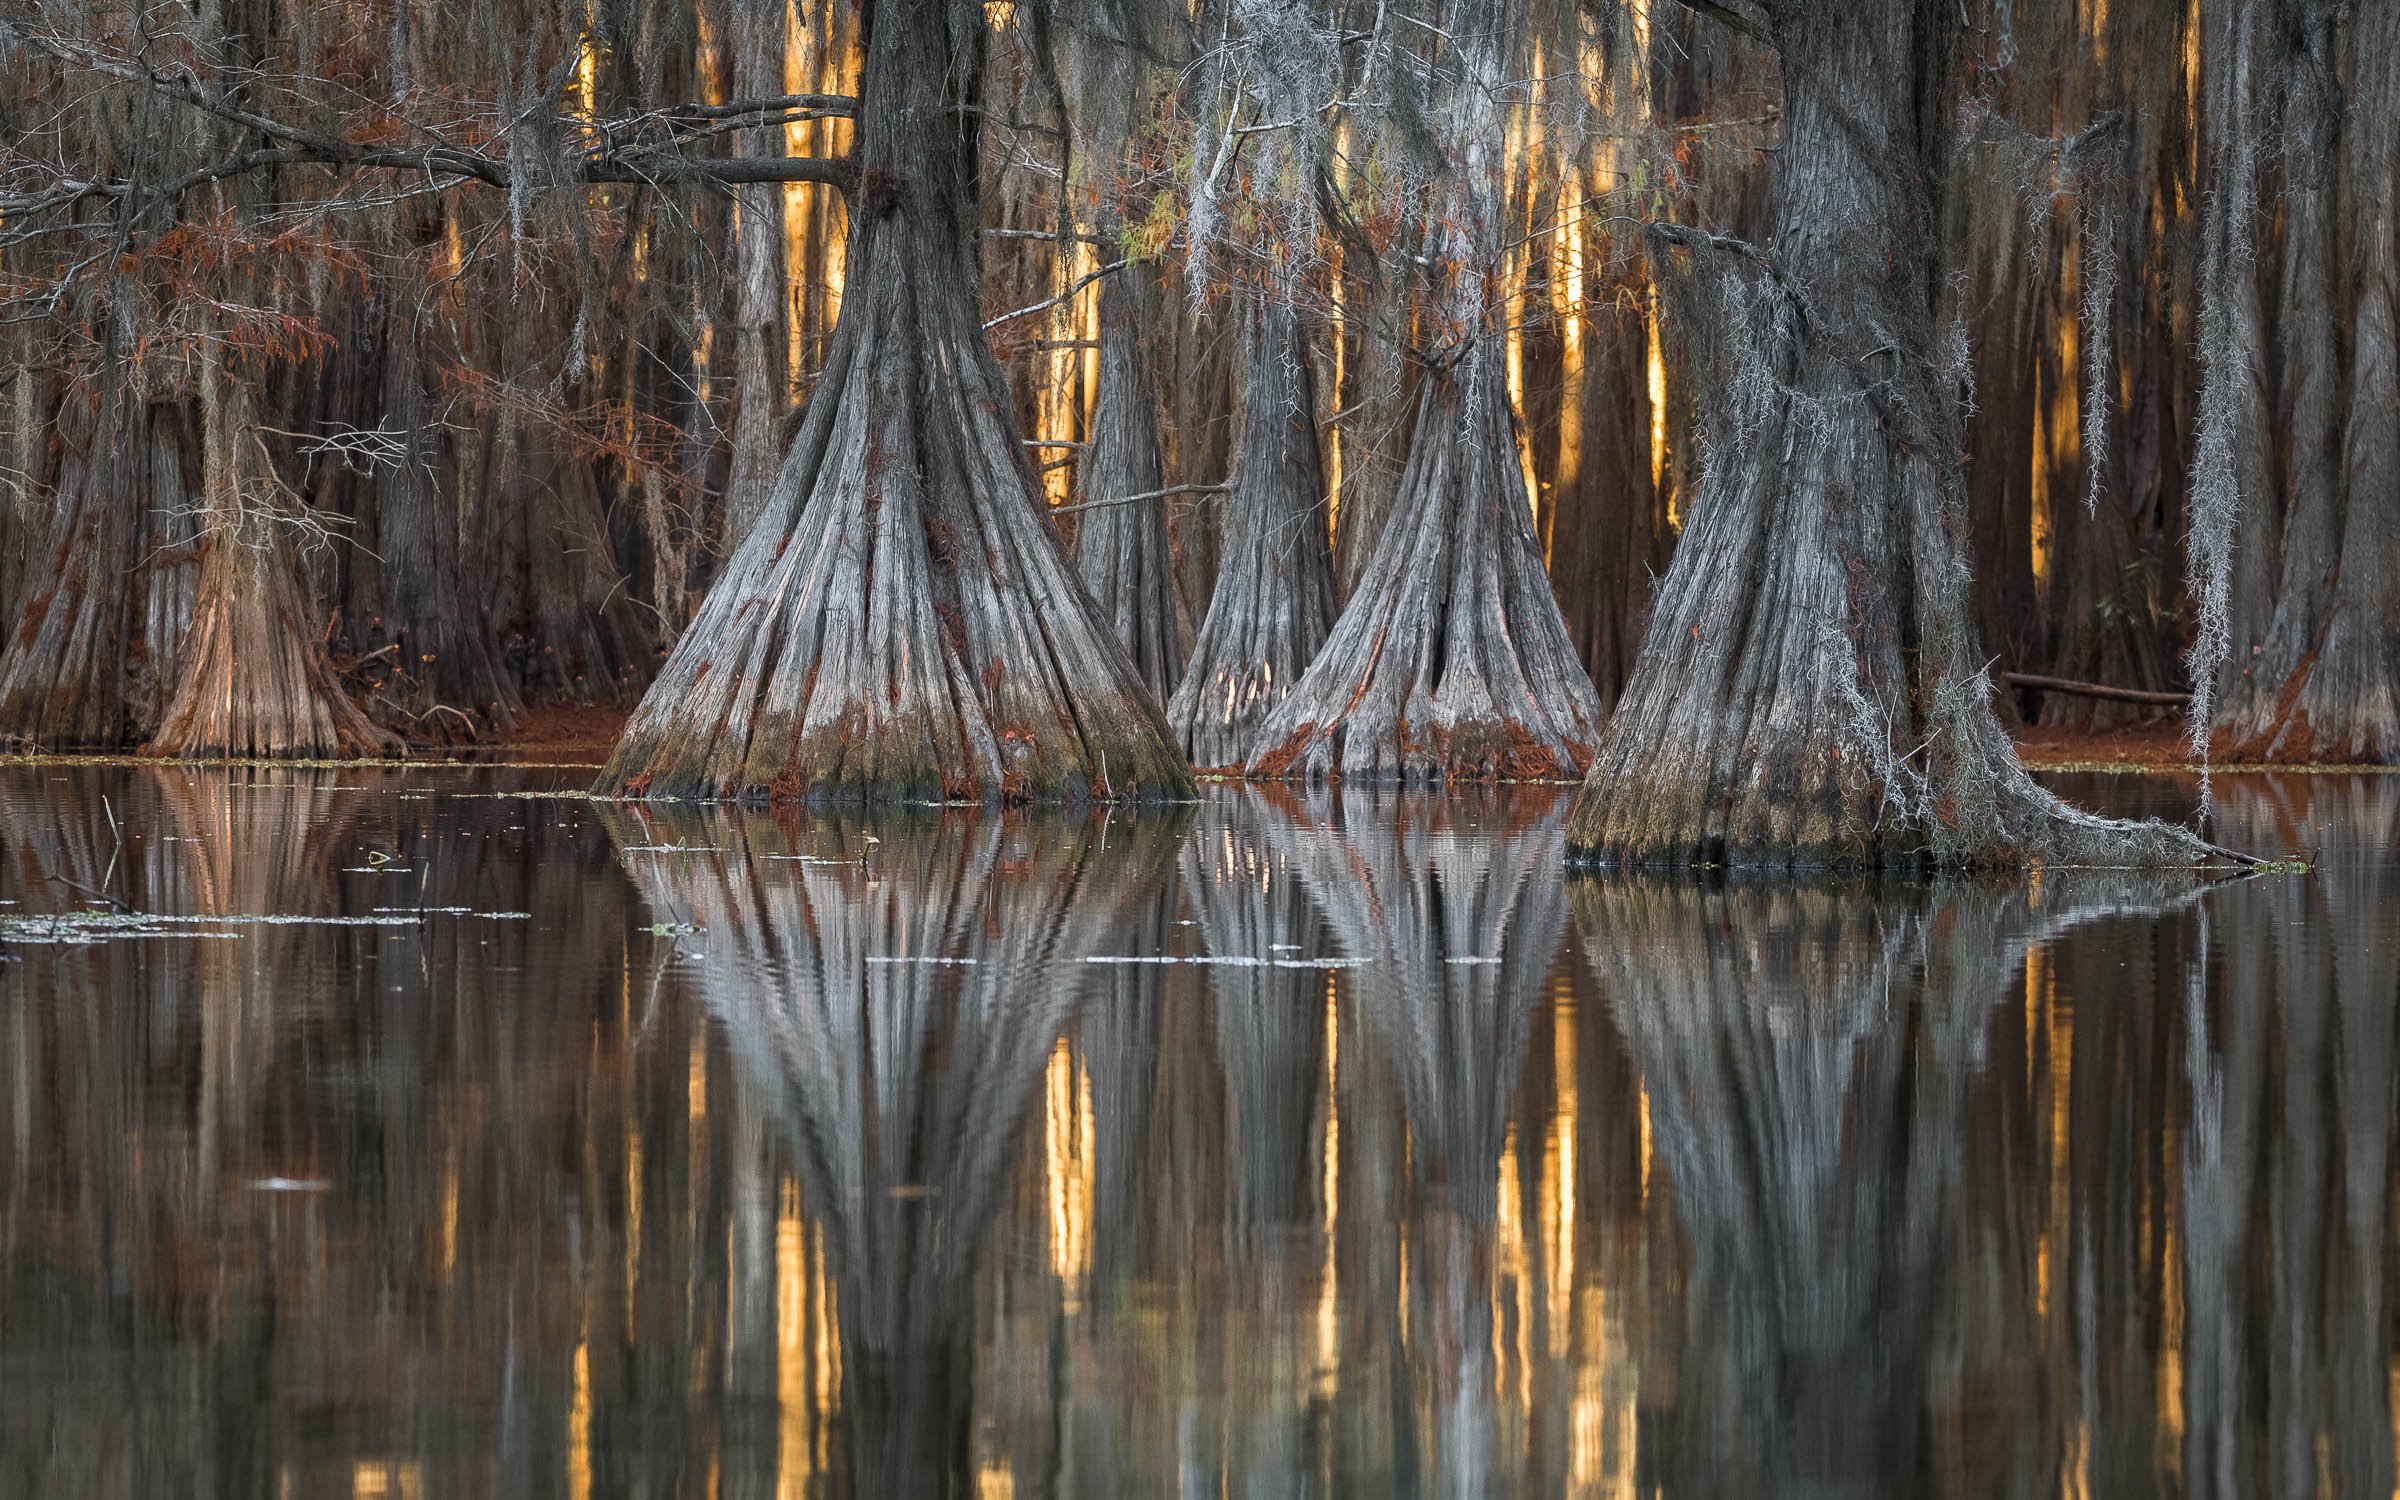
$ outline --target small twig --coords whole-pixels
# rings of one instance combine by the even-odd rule
[[[132,910],[130,904],[102,889],[96,889],[63,876],[52,875],[47,878],[54,883],[66,886],[119,912],[128,912]]]
[[[1124,496],[1088,501],[1053,507],[1050,513],[1056,515],[1158,499],[1185,493],[1209,493],[1222,492],[1231,488],[1229,483],[1210,484],[1184,484]]]
[[[1092,283],[1131,264],[1131,259],[1120,258],[1079,278],[1060,294],[1044,301],[1002,314],[983,323],[982,328],[987,332],[999,325],[1041,312],[1069,301]]]

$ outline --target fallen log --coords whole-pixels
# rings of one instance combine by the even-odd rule
[[[2015,672],[1999,673],[2001,681],[2010,686],[2123,702],[2157,706],[2182,707],[2188,704],[2191,695],[2187,692],[2140,690],[2041,675]]]

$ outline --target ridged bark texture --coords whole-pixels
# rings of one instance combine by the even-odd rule
[[[734,189],[733,257],[737,278],[734,331],[735,397],[730,436],[730,468],[725,491],[725,543],[729,549],[742,543],[765,508],[777,480],[778,438],[789,399],[786,332],[784,189],[777,184],[757,184]],[[733,88],[737,98],[763,98],[783,93],[788,0],[733,0]],[[738,131],[737,144],[744,154],[766,156],[782,154],[781,125]]]
[[[2341,504],[2340,369],[2336,323],[2337,189],[2343,101],[2335,36],[2342,6],[2329,0],[2288,0],[2268,51],[2282,80],[2282,237],[2276,318],[2276,430],[2282,446],[2279,575],[2269,626],[2237,671],[2217,715],[2218,752],[2236,761],[2265,753],[2281,738],[2291,700],[2321,639],[2334,591]]]
[[[1962,450],[1948,377],[1935,353],[1933,308],[1946,273],[1936,236],[1957,39],[1948,13],[1897,0],[1843,0],[1777,11],[1775,38],[1785,62],[1784,132],[1773,186],[1771,263],[1687,231],[1662,231],[1661,281],[1730,342],[1721,389],[1708,392],[1709,454],[1632,680],[1608,727],[1568,829],[1569,850],[1582,862],[1641,865],[1739,864],[1777,867],[2004,864],[2044,858],[2103,863],[2191,861],[2205,850],[2183,830],[2109,822],[2069,811],[2025,774],[1996,718],[1969,611]],[[1670,262],[1688,253],[1695,266],[1679,276]]]
[[[2298,762],[2388,763],[2400,760],[2400,616],[2396,614],[2391,581],[2400,570],[2400,356],[2395,355],[2395,136],[2400,133],[2400,7],[2376,5],[2359,9],[2352,31],[2353,101],[2343,140],[2345,299],[2326,292],[2307,314],[2320,342],[2286,340],[2287,364],[2304,363],[2326,372],[2308,377],[2312,384],[2330,381],[2334,314],[2348,310],[2348,407],[2339,436],[2338,470],[2327,479],[2326,521],[2309,527],[2318,573],[2297,573],[2296,544],[2287,540],[2284,595],[2265,661],[2284,666],[2275,697],[2248,721],[2245,739],[2224,751],[2229,758]]]
[[[484,601],[469,598],[460,567],[457,497],[439,486],[441,430],[428,409],[422,331],[398,308],[387,324],[383,397],[388,420],[407,436],[408,451],[402,461],[378,467],[374,481],[375,549],[380,561],[384,638],[396,646],[401,698],[393,705],[405,719],[410,737],[468,740],[514,725],[525,708],[514,682],[503,668]]]
[[[2196,719],[2209,728],[2240,720],[2261,691],[2252,669],[2273,621],[2278,548],[2273,425],[2264,310],[2254,243],[2264,95],[2281,76],[2279,39],[2261,22],[2264,0],[2202,0],[2199,18],[2204,117],[2211,168],[2203,217],[2199,333],[2203,378],[2193,465],[2190,539],[2203,578],[2193,661]]]
[[[1263,725],[1246,771],[1253,776],[1438,784],[1454,780],[1572,777],[1582,772],[1599,737],[1600,706],[1550,589],[1527,505],[1495,339],[1477,338],[1463,371],[1434,372],[1423,384],[1411,456],[1389,521],[1330,638],[1295,691]]]
[[[985,26],[981,9],[922,0],[879,0],[872,15],[859,134],[863,187],[852,213],[851,274],[829,360],[760,522],[738,548],[627,727],[600,781],[605,792],[666,797],[742,796],[855,802],[1189,797],[1193,782],[1152,699],[1069,564],[1024,458],[1004,380],[980,328],[972,245],[978,104],[952,92],[978,78]]]
[[[1159,393],[1147,335],[1161,325],[1156,268],[1140,263],[1111,272],[1098,287],[1098,383],[1074,500],[1082,506],[1073,530],[1076,568],[1145,684],[1163,705],[1184,672],[1184,650],[1167,516],[1163,457],[1156,408]],[[1105,246],[1121,238],[1123,221],[1116,179],[1127,170],[1134,114],[1147,88],[1154,16],[1140,7],[1061,11],[1053,49],[1071,144],[1069,180],[1092,183],[1089,232]],[[1135,494],[1154,498],[1122,503]]]
[[[143,639],[133,609],[140,519],[155,510],[178,511],[190,501],[180,423],[169,406],[145,401],[128,388],[129,370],[105,370],[100,412],[87,420],[68,403],[63,413],[54,510],[46,541],[0,659],[0,745],[61,749],[116,749],[148,728],[136,645]]]
[[[1291,696],[1262,725],[1245,769],[1251,776],[1425,783],[1507,777],[1566,777],[1582,772],[1597,736],[1600,706],[1551,593],[1519,463],[1503,365],[1506,243],[1500,106],[1522,16],[1512,4],[1488,3],[1447,14],[1457,46],[1445,62],[1440,131],[1447,170],[1440,215],[1428,233],[1427,257],[1447,270],[1436,321],[1445,347],[1421,382],[1407,466],[1366,568],[1356,579],[1331,637]]]
[[[1074,551],[1076,568],[1145,685],[1163,704],[1181,679],[1184,663],[1167,524],[1167,506],[1150,367],[1141,347],[1136,305],[1144,299],[1132,279],[1146,272],[1129,267],[1104,279],[1099,296],[1100,373],[1085,462],[1080,470],[1076,501],[1094,507],[1077,515]],[[1124,504],[1122,496],[1151,496]]]
[[[1237,768],[1251,755],[1257,728],[1298,683],[1327,636],[1335,615],[1331,553],[1321,508],[1324,490],[1313,420],[1313,381],[1296,312],[1268,293],[1245,311],[1245,393],[1229,489],[1223,500],[1223,536],[1216,582],[1182,679],[1166,711],[1177,739],[1194,764],[1206,768]]]

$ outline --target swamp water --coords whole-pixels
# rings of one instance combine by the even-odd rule
[[[0,774],[0,1497],[582,1497],[2391,1494],[2394,1482],[2391,1157],[2400,961],[2400,777],[2222,778],[2222,837],[2314,868],[2201,889],[2098,873],[1979,885],[1562,880],[1563,792],[1441,799],[1220,789],[1175,816],[829,818],[594,805],[574,769],[228,770],[33,765]],[[2107,810],[2180,813],[2188,782],[2084,777],[2061,789]]]

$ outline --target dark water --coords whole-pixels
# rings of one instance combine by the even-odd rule
[[[1559,877],[1562,802],[1220,794],[1184,818],[822,820],[595,807],[555,771],[232,771],[19,767],[0,773],[0,1490],[0,1497],[460,1496],[2363,1495],[2393,1492],[2392,1143],[2400,957],[2400,778],[2307,777],[2225,784],[2224,836],[2316,867],[2207,890],[2066,871],[2012,886],[1569,884]],[[2073,789],[2114,809],[2181,810],[2187,783],[2092,779]]]

